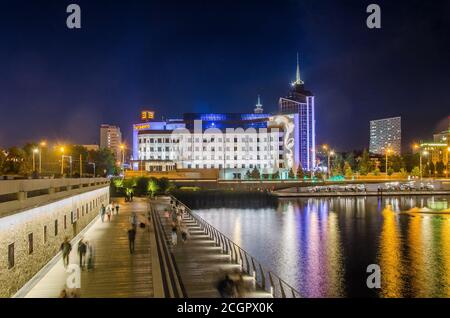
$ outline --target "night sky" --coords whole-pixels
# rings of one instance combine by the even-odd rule
[[[315,94],[318,143],[327,142],[339,151],[368,147],[369,120],[400,115],[402,119],[404,147],[414,140],[430,139],[434,131],[446,128],[450,105],[450,1],[377,1],[326,1],[322,0],[300,1],[215,1],[97,1],[93,0],[49,1],[2,1],[0,13],[0,148],[43,138],[84,144],[99,143],[99,125],[103,123],[117,124],[121,127],[127,142],[131,143],[131,125],[138,121],[139,111],[144,108],[155,110],[157,116],[181,117],[182,112],[252,112],[259,93],[266,111],[276,111],[278,97],[286,94],[295,75],[296,51],[300,54],[302,78],[307,88]],[[366,27],[366,5],[377,2],[382,8],[382,30],[371,30]],[[82,30],[69,30],[66,26],[66,6],[71,3],[80,4],[82,12]]]

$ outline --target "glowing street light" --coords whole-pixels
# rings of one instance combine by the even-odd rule
[[[423,153],[421,150],[420,155],[420,178],[422,181],[422,156],[426,156],[428,155],[428,151],[424,150]]]
[[[64,155],[65,149],[62,145],[60,148],[61,155],[62,153],[61,158],[61,177],[63,176],[64,172]]]
[[[386,149],[385,153],[386,157],[385,162],[386,160],[386,178],[388,175],[388,156],[391,152],[392,154],[392,149],[388,148],[389,149]]]
[[[39,174],[43,173],[42,172],[42,148],[47,146],[47,145],[46,141],[41,141],[39,145]]]
[[[37,171],[36,170],[35,158],[35,154],[39,152],[39,149],[35,148],[32,151],[32,160],[33,172]]]
[[[125,158],[124,160],[125,148],[126,150],[125,144],[121,144],[120,147],[122,154],[122,170],[124,173],[124,166]]]

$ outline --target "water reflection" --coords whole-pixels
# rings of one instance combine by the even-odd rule
[[[276,208],[241,209],[229,208],[196,210],[199,214],[218,228],[281,277],[296,288],[305,297],[343,297],[372,296],[377,295],[381,297],[450,297],[450,217],[436,214],[404,213],[414,207],[426,207],[429,198],[413,197],[385,198],[352,198],[297,199],[280,200]],[[373,263],[379,264],[382,272],[381,280],[382,288],[376,292],[366,287],[366,267]]]

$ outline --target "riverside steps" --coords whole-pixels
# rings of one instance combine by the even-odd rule
[[[167,196],[161,196],[151,201],[152,213],[159,229],[162,233],[171,255],[171,261],[175,269],[184,297],[194,298],[201,297],[209,298],[220,297],[216,284],[228,274],[234,280],[242,274],[244,293],[240,297],[252,298],[281,297],[301,297],[299,293],[284,281],[265,268],[246,252],[209,224],[196,215],[186,206],[175,198]],[[184,243],[179,232],[176,246],[172,243],[171,235],[172,223],[172,218],[167,216],[167,211],[171,212],[180,207],[184,210],[182,221],[189,233],[188,240]]]

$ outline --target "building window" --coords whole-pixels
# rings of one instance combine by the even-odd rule
[[[13,268],[15,264],[14,255],[14,243],[12,243],[8,245],[8,269],[9,269]]]
[[[54,231],[56,237],[58,234],[58,220],[55,220],[54,223]]]
[[[47,237],[48,239],[47,234],[47,227],[45,224],[43,231],[43,240],[44,244],[47,243]]]
[[[29,255],[33,253],[33,233],[29,233],[28,236],[28,253]]]

